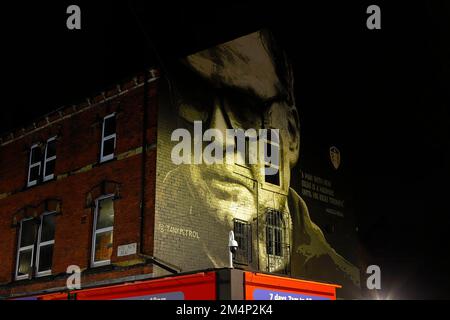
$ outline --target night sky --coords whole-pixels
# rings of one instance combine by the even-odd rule
[[[271,29],[292,60],[295,70],[297,103],[300,107],[304,131],[319,141],[334,135],[344,146],[351,164],[349,183],[353,189],[359,229],[359,237],[372,264],[381,265],[383,290],[381,296],[418,299],[449,298],[450,276],[449,247],[450,211],[448,203],[450,186],[450,3],[446,1],[424,1],[412,4],[407,1],[331,1],[292,5],[293,1],[251,2],[219,5],[212,1],[196,4],[158,4],[154,1],[132,1],[113,4],[109,1],[95,1],[96,5],[85,1],[61,1],[57,3],[30,1],[30,4],[2,5],[2,102],[0,108],[0,133],[28,123],[33,119],[66,104],[75,103],[146,68],[164,65],[164,62],[266,27]],[[82,11],[82,31],[69,31],[66,27],[66,7],[71,4],[79,4]],[[371,31],[366,28],[366,7],[377,3],[382,9],[382,30]]]

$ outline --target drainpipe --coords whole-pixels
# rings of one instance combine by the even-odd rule
[[[144,253],[144,240],[145,224],[146,202],[145,194],[146,190],[146,185],[145,181],[146,177],[147,146],[148,144],[147,140],[148,118],[148,88],[149,90],[148,81],[148,72],[147,69],[144,73],[144,83],[143,87],[144,95],[143,102],[142,137],[142,142],[141,165],[141,182],[140,221],[140,239],[139,252],[142,256]]]

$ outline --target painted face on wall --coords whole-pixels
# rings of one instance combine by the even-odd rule
[[[262,32],[252,34],[187,57],[177,69],[176,92],[178,98],[176,102],[180,126],[189,129],[194,134],[193,126],[195,121],[202,121],[203,130],[216,129],[222,131],[224,139],[214,143],[219,143],[225,152],[231,142],[225,139],[227,129],[247,129],[279,129],[279,143],[272,143],[273,147],[272,152],[279,152],[279,164],[275,175],[264,175],[264,163],[248,164],[249,153],[258,151],[247,147],[245,152],[238,152],[235,147],[235,159],[242,158],[246,165],[228,164],[207,164],[190,165],[185,168],[191,182],[192,192],[197,195],[200,202],[196,205],[207,215],[212,215],[226,230],[233,230],[233,219],[252,222],[267,208],[288,213],[287,200],[290,183],[291,170],[298,160],[300,144],[300,125],[293,92],[293,80],[291,68],[283,54],[278,54],[270,35]],[[280,240],[284,244],[290,243],[291,223],[286,213],[285,231]],[[260,237],[255,247],[265,248],[267,242],[264,237]],[[265,186],[275,192],[258,192],[259,186]],[[284,268],[288,259],[272,268]]]
[[[178,105],[178,115],[190,125],[199,120],[203,122],[204,129],[219,129],[225,138],[225,129],[279,129],[280,142],[278,148],[280,157],[279,174],[272,177],[266,177],[262,174],[261,165],[248,165],[246,176],[260,183],[267,183],[287,194],[290,183],[290,171],[298,160],[300,144],[300,127],[298,114],[294,103],[292,70],[283,55],[277,55],[269,34],[258,32],[253,34],[190,56],[183,61],[186,69],[180,90]],[[237,185],[246,184],[240,182],[234,165],[190,166],[193,181],[204,181],[208,183],[213,198],[217,198],[219,207],[223,207],[221,200],[232,201],[236,193],[242,195],[246,193],[245,187],[236,189]],[[237,152],[234,156],[248,159],[248,155]],[[227,150],[227,142],[219,141],[223,146],[223,150]],[[275,209],[281,209],[285,203],[279,203]]]
[[[228,265],[228,254],[225,250],[229,231],[236,230],[236,221],[241,221],[248,225],[249,242],[242,246],[249,250],[245,265],[254,270],[289,273],[294,276],[308,277],[314,280],[325,280],[358,286],[359,271],[331,248],[319,227],[311,221],[306,204],[291,187],[291,171],[298,162],[300,147],[300,121],[294,97],[292,69],[282,51],[278,50],[270,34],[265,32],[257,32],[187,57],[170,69],[170,104],[173,108],[164,111],[159,124],[165,133],[158,137],[160,182],[157,187],[157,224],[165,225],[174,223],[198,231],[200,245],[166,233],[161,235],[162,243],[173,241],[180,252],[172,257],[172,263],[183,265],[192,270],[208,267],[223,267]],[[279,140],[272,152],[279,152],[278,175],[264,175],[265,163],[239,165],[237,159],[247,159],[252,148],[238,151],[234,148],[235,163],[173,165],[165,162],[170,155],[167,146],[174,146],[177,142],[166,141],[172,129],[185,128],[195,137],[195,122],[202,122],[202,130],[215,129],[222,132],[222,137],[214,140],[225,153],[233,142],[226,139],[226,129],[279,129]],[[203,263],[201,258],[191,259],[189,254],[191,250],[209,262]],[[197,136],[201,141],[192,142],[202,144],[203,150],[211,143]],[[156,249],[156,254],[167,254],[167,249],[162,246],[160,252]]]

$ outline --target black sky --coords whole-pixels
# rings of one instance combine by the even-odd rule
[[[361,240],[375,263],[382,267],[384,291],[398,298],[449,298],[449,258],[448,233],[450,222],[448,205],[450,150],[450,5],[447,1],[424,1],[413,4],[407,1],[351,1],[316,1],[312,4],[274,1],[229,3],[220,5],[212,1],[200,4],[182,3],[158,4],[153,1],[137,2],[83,1],[33,2],[2,5],[2,102],[0,108],[0,133],[27,123],[34,118],[66,104],[75,103],[141,70],[259,29],[266,26],[273,31],[294,62],[297,104],[302,105],[303,130],[318,140],[335,135],[337,140],[342,141],[352,164],[351,184],[353,188]],[[375,3],[381,6],[382,12],[382,30],[370,31],[365,26],[367,5]],[[66,9],[69,4],[80,4],[82,11],[82,31],[66,30]]]

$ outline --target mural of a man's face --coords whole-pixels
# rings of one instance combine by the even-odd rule
[[[180,251],[195,250],[199,259],[192,260],[182,254],[172,257],[173,262],[186,265],[193,270],[206,267],[223,267],[229,263],[226,249],[229,230],[236,230],[236,225],[244,224],[249,227],[247,236],[239,235],[248,254],[244,259],[249,269],[273,272],[289,272],[293,275],[346,283],[349,287],[358,286],[358,270],[335,251],[328,243],[319,227],[311,220],[306,204],[291,186],[291,173],[299,158],[300,146],[300,121],[294,97],[293,72],[283,52],[278,49],[270,34],[265,32],[257,32],[192,55],[175,64],[171,70],[168,93],[171,107],[162,117],[159,126],[166,132],[180,128],[188,130],[190,136],[198,140],[191,143],[194,150],[198,144],[204,150],[213,142],[225,154],[234,149],[234,161],[211,164],[196,164],[194,151],[191,163],[178,165],[160,160],[159,165],[163,173],[157,187],[157,219],[162,243],[171,239]],[[257,130],[264,129],[279,129],[279,141],[258,137],[264,145],[258,144],[258,157],[261,148],[267,150],[272,146],[271,153],[276,152],[279,157],[277,175],[266,175],[267,162],[248,163],[249,153],[256,151],[249,147],[244,150],[237,148],[235,141],[228,140],[227,129]],[[194,230],[199,233],[198,243],[166,232],[168,226],[174,225]],[[175,140],[167,141],[168,135],[161,133],[159,140],[159,160],[170,156],[167,146],[176,146]],[[206,142],[202,133],[212,128],[221,134]],[[195,134],[198,122],[202,124],[200,137]],[[160,254],[167,252],[161,248]]]
[[[194,121],[203,121],[204,129],[219,129],[225,134],[225,129],[280,129],[280,160],[279,177],[272,177],[272,184],[286,194],[289,189],[291,168],[296,164],[299,155],[300,139],[299,117],[294,103],[292,71],[283,55],[276,55],[274,45],[269,35],[259,32],[190,56],[183,61],[186,68],[184,83],[180,93],[178,115],[191,125]],[[194,181],[198,182],[198,187],[208,194],[205,199],[220,212],[236,205],[236,201],[256,207],[252,194],[246,191],[245,182],[241,181],[234,165],[191,165],[190,169]],[[261,165],[248,165],[251,178],[258,182],[264,182],[265,178],[262,174]],[[276,209],[282,209],[285,203],[275,203]],[[236,157],[245,158],[245,154],[236,153]],[[247,196],[249,201],[238,201]],[[222,141],[223,147],[226,151],[226,141]],[[227,216],[225,211],[219,218]],[[225,205],[226,200],[229,204]]]

